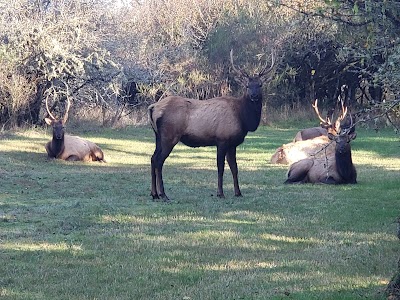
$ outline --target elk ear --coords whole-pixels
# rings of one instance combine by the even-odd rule
[[[354,140],[355,139],[357,135],[356,132],[353,132],[349,134],[348,137],[349,141]]]
[[[328,132],[328,138],[331,140],[335,140],[335,135],[330,132]]]
[[[52,125],[52,120],[48,118],[43,119],[45,120],[45,121],[48,125]]]

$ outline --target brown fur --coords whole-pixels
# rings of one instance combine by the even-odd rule
[[[156,149],[152,157],[152,193],[153,199],[161,198],[168,202],[169,200],[164,191],[162,176],[163,163],[176,144],[180,141],[189,147],[212,146],[217,146],[218,186],[217,197],[224,197],[222,185],[223,179],[225,156],[230,167],[234,182],[235,196],[241,196],[238,180],[238,171],[236,159],[236,147],[243,142],[248,131],[255,131],[259,124],[261,113],[261,99],[254,103],[246,97],[240,98],[222,97],[206,100],[197,100],[171,96],[149,106],[149,117],[156,136]]]
[[[240,77],[240,82],[247,88],[244,96],[240,98],[225,96],[202,101],[175,96],[169,96],[149,106],[148,110],[150,122],[155,133],[156,147],[151,159],[151,194],[154,199],[162,198],[165,202],[170,199],[165,195],[162,171],[164,163],[174,147],[180,141],[190,147],[217,146],[217,157],[218,185],[217,196],[223,198],[223,179],[224,167],[226,158],[233,177],[235,196],[241,196],[238,180],[238,170],[236,158],[236,147],[242,143],[249,131],[255,131],[258,127],[261,118],[262,98],[262,77],[272,71],[274,64],[274,58],[272,54],[272,66],[267,70],[265,66],[257,76],[251,76],[235,67],[233,63],[233,58],[231,50],[231,61],[233,69]]]

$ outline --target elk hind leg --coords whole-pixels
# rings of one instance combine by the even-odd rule
[[[288,172],[286,181],[283,183],[288,184],[299,183],[303,183],[307,182],[307,180],[310,170],[314,163],[312,159],[304,159],[299,161],[292,164]]]
[[[71,155],[69,156],[64,160],[69,161],[79,161],[82,160],[78,157],[80,156],[75,155]]]
[[[106,162],[104,158],[104,154],[102,150],[99,148],[94,151],[93,152],[93,158],[92,156],[93,161]]]
[[[178,140],[172,142],[168,141],[164,142],[158,135],[156,138],[156,148],[151,160],[152,187],[151,195],[153,196],[153,199],[157,199],[161,198],[165,201],[170,201],[170,200],[165,193],[163,179],[162,171],[164,163],[167,157],[168,157]]]

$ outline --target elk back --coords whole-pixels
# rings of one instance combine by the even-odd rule
[[[270,163],[275,164],[288,164],[290,165],[298,161],[315,155],[319,157],[335,153],[335,143],[330,141],[330,139],[326,136],[320,136],[315,138],[307,140],[288,143],[281,146],[277,149],[270,159]],[[326,147],[326,149],[323,148]]]
[[[296,134],[294,139],[293,142],[302,141],[306,140],[313,139],[320,136],[327,136],[328,134],[327,129],[320,127],[314,127],[310,128],[307,128],[300,131]]]

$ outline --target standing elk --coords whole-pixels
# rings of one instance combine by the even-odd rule
[[[155,134],[156,147],[151,159],[151,175],[152,179],[151,192],[153,199],[161,198],[165,201],[169,201],[164,189],[162,170],[165,161],[176,144],[180,141],[189,147],[217,146],[218,197],[224,198],[223,185],[223,178],[225,162],[225,156],[230,168],[233,178],[235,196],[241,196],[238,180],[238,170],[236,156],[236,147],[242,143],[249,131],[254,132],[258,127],[260,122],[262,106],[262,78],[273,70],[275,61],[273,52],[271,65],[267,70],[267,64],[258,75],[252,76],[234,66],[232,50],[229,55],[233,70],[239,75],[240,81],[246,88],[245,94],[239,98],[226,96],[203,100],[190,99],[177,96],[169,96],[149,106],[148,110],[150,122]],[[267,81],[272,80],[271,76]]]
[[[49,109],[47,99],[46,100],[46,108],[50,118],[45,118],[45,122],[52,127],[52,140],[47,143],[45,147],[49,158],[54,158],[69,161],[94,161],[105,162],[103,151],[95,143],[81,138],[77,136],[73,136],[65,134],[65,125],[68,118],[68,114],[71,104],[70,100],[68,99],[66,111],[62,120],[53,116]]]
[[[342,105],[342,112],[334,124],[328,117],[325,121],[321,116],[318,109],[316,100],[313,106],[321,122],[321,126],[328,129],[328,137],[335,145],[335,149],[334,153],[326,153],[325,157],[312,157],[300,160],[292,164],[289,169],[285,183],[316,183],[339,184],[353,184],[357,183],[357,173],[352,161],[350,142],[356,138],[352,117],[350,116],[350,123],[346,120],[347,108]]]

